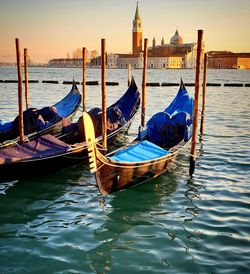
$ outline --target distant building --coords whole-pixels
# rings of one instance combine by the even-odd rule
[[[179,34],[178,30],[176,30],[175,35],[171,37],[169,45],[164,43],[164,38],[162,38],[160,45],[156,45],[156,41],[153,37],[152,46],[148,48],[148,68],[194,68],[196,59],[197,43],[183,43],[183,39]],[[142,20],[139,13],[138,2],[137,3],[136,12],[133,20],[132,37],[132,54],[111,54],[116,56],[115,59],[116,63],[112,61],[112,68],[127,68],[130,63],[133,68],[143,68],[143,60],[142,37]],[[98,62],[94,61],[95,65],[100,65],[100,58],[98,58]],[[109,62],[107,62],[107,66],[109,67]]]
[[[117,68],[117,59],[120,57],[116,54],[114,54],[110,53],[112,54],[107,54],[106,61],[106,66],[109,68]],[[93,67],[100,67],[101,65],[101,56],[99,56],[95,58],[91,60],[91,61],[89,65]]]
[[[138,1],[137,4],[135,15],[133,22],[132,35],[132,54],[118,54],[120,53],[115,54],[116,58],[116,63],[112,63],[112,67],[119,68],[127,68],[130,63],[134,68],[142,68],[143,64],[143,60],[142,41],[142,21],[140,15],[138,5]],[[107,65],[108,67],[109,62],[107,60]]]
[[[141,53],[142,51],[142,21],[139,13],[138,2],[137,3],[137,4],[135,16],[133,21],[132,38],[132,52],[134,56],[135,56]]]
[[[156,41],[153,37],[152,46],[153,47],[149,47],[148,52],[149,67],[154,68],[195,68],[195,62],[196,58],[197,44],[195,43],[183,43],[183,38],[179,34],[177,29],[175,33],[171,38],[169,44],[165,44],[163,37],[160,45],[156,45]]]
[[[48,65],[50,67],[82,67],[82,58],[57,58],[49,60]]]
[[[148,68],[164,69],[171,68],[195,68],[196,60],[197,43],[183,43],[183,38],[179,34],[177,29],[175,33],[171,38],[169,44],[165,44],[163,37],[160,45],[156,45],[156,41],[153,37],[152,46],[148,48]],[[142,20],[139,12],[138,1],[137,3],[135,15],[133,20],[132,37],[132,54],[123,54],[117,53],[113,54],[107,54],[107,68],[127,68],[130,63],[133,68],[143,68],[143,59],[142,36]],[[82,67],[81,58],[63,58],[61,59],[53,59],[49,61],[48,66],[59,67]],[[91,60],[89,64],[91,66],[101,66],[101,60],[100,56]]]
[[[163,37],[160,45],[156,45],[156,40],[154,36],[152,43],[152,47],[148,47],[148,68],[155,68],[159,69],[166,68],[194,68],[195,66],[196,55],[197,47],[196,43],[183,43],[183,38],[179,34],[177,29],[175,33],[171,38],[169,44],[165,44]],[[132,39],[133,37],[132,48],[133,55],[119,54],[118,60],[117,67],[122,68],[127,67],[129,63],[135,68],[142,68],[143,64],[142,39],[142,21],[139,13],[138,2],[137,4],[135,15],[133,22]]]
[[[225,51],[212,51],[208,52],[208,68],[217,69],[250,69],[250,53],[236,53]]]

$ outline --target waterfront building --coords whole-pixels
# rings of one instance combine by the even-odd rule
[[[171,38],[169,44],[166,44],[163,37],[160,45],[156,45],[156,40],[154,36],[152,43],[152,47],[148,47],[148,68],[164,69],[171,68],[194,68],[195,66],[196,55],[197,47],[197,43],[184,43],[182,38],[179,34],[178,28],[175,33]],[[135,15],[133,20],[132,37],[132,54],[124,54],[116,53],[116,64],[112,62],[112,67],[123,68],[127,68],[130,63],[133,68],[143,68],[143,59],[142,36],[142,21],[139,10],[138,3],[137,3]]]
[[[179,35],[178,28],[175,33],[171,38],[169,44],[164,43],[164,38],[162,38],[160,45],[156,45],[156,41],[154,36],[152,43],[152,47],[149,47],[148,51],[149,61],[149,67],[152,68],[195,68],[195,63],[197,47],[197,43],[183,43],[183,38]]]
[[[106,60],[106,64],[107,68],[117,68],[117,59],[120,57],[116,54],[110,53],[112,54],[107,54]],[[101,65],[101,56],[99,56],[97,57],[92,59],[90,63],[88,64],[92,67],[100,67]]]
[[[197,43],[192,42],[190,43],[184,43],[182,38],[179,33],[178,28],[171,38],[169,44],[165,43],[164,37],[162,37],[161,43],[157,46],[155,36],[152,41],[152,46],[148,48],[148,68],[158,69],[185,68],[195,68],[196,60]],[[125,54],[115,53],[107,54],[107,68],[127,68],[130,63],[133,68],[143,68],[143,46],[142,25],[142,21],[139,10],[138,3],[137,3],[135,14],[133,21],[132,34],[132,54]],[[81,67],[82,63],[81,58],[62,58],[58,59],[53,59],[49,61],[48,66],[53,67]],[[102,65],[100,56],[91,60],[88,65],[94,67]]]
[[[48,67],[78,67],[82,67],[82,58],[57,58],[49,60],[48,65]]]
[[[212,51],[208,52],[208,68],[217,69],[250,69],[250,53],[236,53],[225,51]]]

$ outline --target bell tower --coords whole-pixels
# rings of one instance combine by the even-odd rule
[[[142,21],[140,17],[138,5],[138,1],[137,4],[135,15],[133,22],[132,39],[132,50],[133,54],[137,54],[141,52],[142,52]]]

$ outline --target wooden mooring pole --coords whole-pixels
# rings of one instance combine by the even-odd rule
[[[83,137],[88,143],[88,140],[86,140],[85,132],[84,127],[85,127],[84,122],[84,114],[86,106],[86,49],[84,46],[82,49],[82,120],[81,118],[83,133]]]
[[[101,42],[101,68],[102,92],[102,144],[105,154],[105,150],[107,150],[107,125],[106,106],[106,43],[105,39],[102,39]]]
[[[26,109],[28,109],[29,105],[29,93],[28,78],[28,52],[27,48],[24,48],[24,63],[25,79],[25,95]]]
[[[19,114],[19,127],[20,143],[23,144],[24,142],[24,131],[23,116],[22,99],[22,82],[21,67],[20,54],[19,39],[17,38],[15,39],[16,49],[17,66],[18,78],[18,96]]]
[[[131,82],[131,64],[128,64],[128,86],[130,86]]]
[[[82,70],[83,68],[82,73],[83,73],[82,76],[82,99],[83,111],[85,111],[86,105],[86,49],[84,46],[82,49]]]
[[[203,79],[202,96],[202,105],[201,118],[200,133],[202,136],[204,129],[204,117],[205,113],[206,97],[206,87],[207,75],[207,71],[208,57],[206,52],[204,56],[203,74]]]
[[[142,83],[142,103],[141,120],[141,126],[144,127],[145,127],[145,116],[146,98],[146,74],[147,62],[148,44],[148,39],[145,38],[144,41],[144,53],[143,66]]]
[[[195,87],[195,97],[194,101],[193,120],[193,125],[192,140],[191,149],[190,164],[189,173],[191,177],[194,172],[196,156],[197,135],[198,121],[198,110],[199,106],[200,88],[200,79],[201,63],[202,43],[203,34],[203,30],[198,30],[198,44],[197,48],[196,65]]]

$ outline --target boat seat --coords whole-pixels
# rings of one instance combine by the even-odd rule
[[[45,107],[39,110],[38,111],[38,115],[41,115],[45,121],[49,121],[56,122],[60,121],[61,119],[60,115],[57,113],[57,109],[53,106],[54,107]]]
[[[138,143],[123,150],[119,151],[109,158],[110,159],[114,161],[123,162],[138,162],[156,159],[157,158],[162,157],[169,154],[170,153],[166,150],[146,140],[139,142]]]
[[[38,112],[37,114],[38,109],[36,108],[29,108],[23,112],[23,117],[24,131],[24,135],[29,134],[37,130],[37,122]],[[19,134],[19,116],[18,116],[14,119],[13,124],[14,135],[17,137]]]
[[[159,112],[154,115],[147,123],[147,140],[162,147],[171,147],[177,144],[182,140],[187,138],[187,131],[188,127],[191,123],[191,119],[189,114],[185,112],[180,112],[172,116],[165,112]]]
[[[122,112],[119,108],[118,106],[114,106],[107,109],[107,132],[108,134],[115,130],[126,123],[127,122]],[[94,126],[96,136],[100,136],[102,133],[102,111],[100,108],[96,107],[92,109],[88,112],[88,113],[92,119]]]
[[[112,123],[118,123],[116,124],[122,125],[126,123],[126,120],[122,112],[119,108],[118,106],[113,106],[115,107],[110,107],[107,111],[107,117],[110,122],[110,123],[114,124]]]

